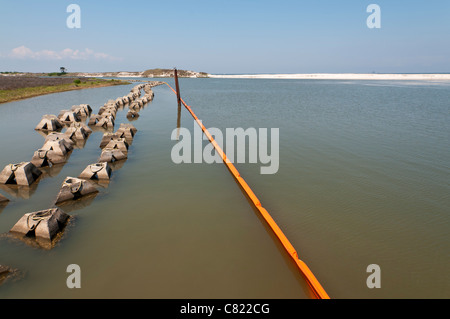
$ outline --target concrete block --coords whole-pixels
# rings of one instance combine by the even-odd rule
[[[88,165],[85,169],[80,175],[79,177],[80,179],[95,180],[109,180],[111,176],[111,171],[112,173],[110,166],[105,162],[100,162],[102,163],[97,163]]]
[[[56,131],[61,130],[63,126],[59,119],[54,115],[44,115],[40,122],[39,123],[36,127],[35,130],[52,131]]]
[[[69,139],[73,141],[82,140],[86,140],[92,132],[92,130],[86,125],[87,124],[74,122],[68,128],[65,133],[65,134]]]
[[[59,156],[64,156],[71,152],[73,149],[73,144],[70,144],[61,139],[59,140],[50,140],[45,142],[41,149],[41,150],[45,150],[52,151],[56,154],[61,155]]]
[[[66,162],[67,160],[67,156],[58,154],[54,151],[50,150],[38,149],[34,154],[31,161],[32,164],[39,168],[41,167],[45,167],[49,166],[50,167],[57,164],[61,164]]]
[[[54,141],[63,140],[67,147],[73,146],[74,145],[74,141],[71,140],[69,136],[68,137],[65,133],[57,132],[50,132],[45,138],[45,143],[49,141]]]
[[[11,184],[15,185],[28,186],[34,183],[39,177],[43,173],[34,165],[30,162],[23,162],[16,164],[10,164],[5,167],[0,174],[0,184]]]
[[[115,100],[115,101],[118,106],[123,106],[124,104],[123,98],[120,97]]]
[[[90,116],[91,116],[92,111],[91,107],[87,104],[82,104],[78,105],[73,105],[70,109],[70,111],[72,111],[81,119],[85,119]]]
[[[108,133],[104,133],[100,144],[100,148],[103,149],[112,139],[116,139],[121,138],[120,135],[121,134],[106,132]]]
[[[90,125],[100,127],[107,129],[111,129],[114,128],[114,118],[111,116],[105,116],[105,117],[101,115],[93,115],[95,116],[91,116],[89,123],[88,121],[88,125]]]
[[[122,151],[118,149],[110,148],[105,147],[102,151],[100,158],[99,158],[98,162],[106,162],[111,163],[127,159],[127,154],[123,153]]]
[[[91,107],[87,104],[82,104],[78,105],[75,105],[71,107],[71,111],[72,111],[82,118],[86,118],[90,116],[92,112],[92,111]]]
[[[33,236],[37,239],[43,239],[49,241],[53,240],[56,235],[63,230],[69,218],[67,214],[59,208],[52,208],[44,210],[25,214],[11,229],[9,232],[22,237],[29,236]]]
[[[98,191],[94,185],[90,182],[82,179],[71,177],[67,177],[64,181],[56,199],[55,204],[70,200],[75,200],[84,196],[91,194],[97,193]]]
[[[81,118],[73,111],[67,110],[62,110],[58,116],[58,120],[59,119],[61,123],[68,124],[75,122],[81,122]]]
[[[118,108],[114,106],[102,106],[99,110],[98,115],[104,115],[104,113],[108,113],[113,115],[115,118]]]
[[[126,115],[127,119],[131,120],[136,119],[140,116],[138,111],[133,110],[129,110]]]
[[[137,102],[139,101],[135,101],[133,102],[129,105],[129,109],[131,110],[138,111],[141,109],[141,105]]]
[[[125,138],[114,138],[116,139],[111,139],[107,145],[106,144],[105,148],[116,149],[120,150],[121,151],[126,155],[128,152],[128,148],[129,146]]]

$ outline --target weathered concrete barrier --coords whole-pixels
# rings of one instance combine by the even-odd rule
[[[95,180],[110,180],[111,174],[111,169],[108,164],[109,163],[103,162],[99,163],[97,163],[88,165],[85,169],[80,175],[79,177],[80,179]]]
[[[58,139],[56,140],[49,140],[45,142],[41,149],[41,150],[45,150],[52,151],[56,154],[61,156],[65,156],[73,150],[73,145],[66,142],[66,141],[62,139]]]
[[[49,145],[51,141],[52,142],[62,143],[64,145],[65,149],[71,151],[75,146],[75,142],[69,138],[71,137],[65,133],[51,132],[50,134],[46,136],[45,140],[44,145],[46,144]]]
[[[113,109],[107,109],[102,112],[102,114],[98,114],[102,117],[112,117],[115,122],[116,116],[116,111],[113,111]]]
[[[69,147],[74,145],[74,141],[71,140],[69,136],[64,133],[56,132],[50,132],[45,138],[45,143],[49,141],[54,141],[63,140],[66,145],[69,146]]]
[[[20,238],[29,237],[33,237],[37,240],[50,244],[57,234],[63,231],[70,216],[59,208],[51,208],[44,210],[25,214],[11,229],[10,233]]]
[[[74,122],[81,122],[81,118],[73,111],[69,110],[62,110],[58,116],[58,120],[59,119],[61,123],[66,124],[70,124]]]
[[[106,115],[108,116],[96,115],[92,115],[87,125],[101,127],[105,129],[113,129],[114,127],[114,119],[112,116]]]
[[[90,116],[92,112],[92,108],[87,104],[82,104],[78,105],[75,105],[71,107],[71,111],[72,111],[78,116],[82,118],[86,118]]]
[[[34,154],[32,158],[31,163],[37,167],[37,168],[46,167],[50,167],[54,165],[65,163],[67,160],[67,156],[63,155],[61,155],[52,150],[50,150],[38,149]]]
[[[115,103],[114,105],[110,104],[105,104],[105,105],[99,108],[99,110],[98,114],[101,115],[105,112],[107,112],[107,111],[111,113],[116,114],[118,107]]]
[[[92,183],[88,181],[82,179],[71,177],[67,177],[64,181],[57,197],[55,204],[70,200],[75,200],[87,195],[97,193],[98,191]]]
[[[105,162],[112,163],[117,161],[121,161],[127,159],[127,154],[124,154],[121,150],[112,148],[105,147],[102,151],[100,158],[99,158],[98,162]]]
[[[100,148],[102,149],[113,139],[117,138],[121,138],[119,134],[110,132],[105,132],[107,133],[104,133],[100,144]]]
[[[55,115],[48,115],[48,114],[43,116],[43,117],[36,127],[35,130],[49,131],[57,131],[62,129],[63,127],[62,123],[59,120]]]
[[[10,184],[17,185],[28,186],[34,183],[39,177],[43,173],[34,165],[30,162],[21,162],[23,163],[11,164],[7,165],[0,173],[0,184]]]
[[[125,104],[123,99],[122,97],[118,97],[115,101],[116,105],[121,106],[123,106]]]
[[[129,105],[129,109],[131,110],[138,111],[140,110],[142,106],[139,104],[137,100],[133,102]]]
[[[137,119],[140,115],[138,114],[140,113],[134,110],[130,110],[128,111],[126,116],[128,120],[133,120]]]
[[[122,123],[116,133],[122,138],[126,138],[128,142],[128,140],[133,140],[134,137],[137,132],[137,129],[131,124]]]
[[[111,139],[107,145],[106,144],[105,148],[112,149],[117,149],[121,151],[126,155],[127,155],[129,146],[125,138],[114,138],[116,139]]]
[[[125,96],[122,98],[124,105],[127,104],[128,104],[132,101],[130,96],[126,95],[128,96]]]
[[[92,131],[86,124],[82,123],[74,122],[68,128],[65,133],[65,134],[69,139],[73,141],[82,140],[86,140],[92,132]]]

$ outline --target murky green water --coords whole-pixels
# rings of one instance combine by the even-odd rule
[[[260,163],[235,165],[332,298],[450,298],[450,281],[448,273],[450,244],[450,85],[415,82],[189,79],[180,79],[182,95],[207,127],[280,128],[280,168],[276,175],[260,175]],[[154,87],[155,98],[133,123],[138,130],[124,165],[113,173],[111,182],[94,200],[83,202],[84,207],[68,207],[67,212],[73,217],[56,247],[48,251],[32,247],[4,236],[0,238],[0,263],[21,270],[21,277],[0,286],[0,298],[310,298],[308,287],[287,255],[249,203],[223,164],[173,164],[170,155],[174,143],[169,137],[177,123],[176,97],[166,86]],[[106,101],[128,93],[134,85],[66,92],[0,105],[0,166],[30,160],[35,150],[42,146],[44,138],[33,129],[44,114],[54,114],[75,104],[88,103],[96,113]],[[51,207],[66,176],[78,176],[87,165],[96,162],[100,154],[101,132],[93,132],[84,148],[75,150],[60,171],[41,179],[33,192],[23,192],[17,197],[6,189],[0,189],[11,201],[0,213],[0,233],[6,233],[23,214]],[[82,289],[67,289],[66,266],[77,263],[81,267]],[[370,263],[381,266],[381,289],[368,289],[366,268]],[[183,107],[181,125],[193,131],[194,121]],[[128,123],[124,111],[119,111],[116,123]]]

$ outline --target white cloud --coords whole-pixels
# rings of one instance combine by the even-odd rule
[[[50,50],[33,51],[25,46],[21,46],[11,50],[7,57],[17,59],[49,60],[61,60],[65,59],[82,60],[96,59],[97,60],[105,60],[114,61],[121,60],[121,58],[114,57],[105,53],[97,52],[87,48],[83,50],[75,50],[68,48],[58,52]]]

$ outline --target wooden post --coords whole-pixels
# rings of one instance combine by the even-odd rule
[[[178,69],[174,68],[174,76],[176,88],[177,96],[178,109],[177,116],[177,135],[176,139],[179,140],[181,116],[181,100],[179,86],[178,79],[177,70]]]
[[[179,106],[181,105],[181,101],[179,85],[178,80],[177,70],[178,69],[174,68],[174,76],[176,89],[177,95],[177,101]]]

